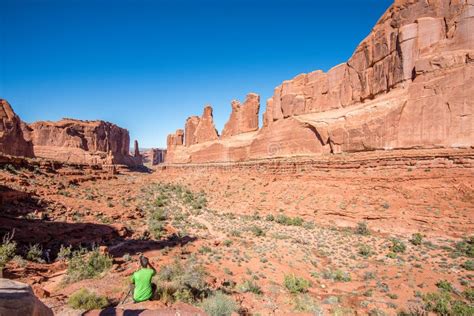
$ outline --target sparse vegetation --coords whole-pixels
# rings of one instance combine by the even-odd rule
[[[357,234],[366,236],[370,235],[370,230],[369,230],[367,222],[363,221],[364,222],[359,222],[357,226],[355,231]]]
[[[414,235],[413,233],[411,240],[410,238],[410,242],[414,245],[418,246],[422,244],[423,240],[423,235],[420,233],[415,233]]]
[[[106,254],[102,254],[96,249],[89,251],[83,248],[82,248],[73,252],[71,257],[68,261],[68,267],[65,282],[68,283],[79,281],[85,279],[89,279],[94,278],[98,276],[109,269],[112,265],[112,258]]]
[[[398,239],[394,238],[391,241],[392,243],[390,247],[390,251],[394,253],[404,253],[406,250],[406,245],[403,243],[404,242]]]
[[[234,312],[238,310],[237,305],[234,300],[230,297],[220,292],[217,292],[203,301],[201,305],[204,310],[208,315],[213,316],[230,316]]]
[[[26,257],[27,260],[35,262],[44,262],[43,258],[42,260],[43,252],[42,247],[38,244],[33,244],[35,245],[30,245],[27,252]]]
[[[474,260],[468,260],[464,262],[461,266],[466,270],[470,271],[474,271]]]
[[[290,217],[283,214],[279,214],[275,219],[275,223],[276,222],[283,225],[290,226],[302,226],[304,222],[304,221],[302,218],[298,217]]]
[[[239,291],[245,293],[250,292],[258,295],[262,294],[262,291],[259,285],[252,280],[245,280],[243,283],[238,286]]]
[[[463,239],[462,241],[457,243],[455,248],[460,254],[467,257],[474,258],[474,235]]]
[[[292,294],[303,293],[307,292],[308,288],[311,286],[311,282],[301,277],[298,277],[294,275],[286,275],[284,279],[284,285],[287,290]]]
[[[109,305],[108,299],[104,296],[100,296],[83,288],[71,295],[68,301],[68,305],[75,309],[80,310],[84,310],[86,311],[96,309],[103,309]]]
[[[14,235],[14,230],[12,233],[8,233],[3,237],[3,241],[0,247],[0,269],[1,269],[14,257],[16,250],[16,243],[13,239]]]
[[[163,266],[155,278],[157,285],[158,283],[157,292],[161,299],[171,302],[176,301],[182,301],[190,303],[207,296],[209,292],[209,288],[205,278],[207,274],[203,267],[196,262],[195,259],[191,258],[186,262],[182,264],[179,260],[175,260],[173,264]]]

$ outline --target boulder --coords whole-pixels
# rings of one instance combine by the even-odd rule
[[[22,316],[26,315],[33,316],[54,316],[53,312],[33,294],[33,290],[29,285],[8,279],[0,279],[0,315],[17,316]]]

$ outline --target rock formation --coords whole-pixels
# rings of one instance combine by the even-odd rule
[[[26,141],[21,127],[23,123],[15,113],[10,105],[6,100],[0,99],[0,153],[16,156],[33,157],[33,148],[31,142]]]
[[[197,125],[196,130],[194,134],[194,139],[196,144],[202,143],[210,141],[217,140],[219,137],[213,121],[213,110],[211,106],[207,105],[204,109],[202,116],[199,121]]]
[[[42,121],[36,122],[24,127],[26,138],[32,141],[35,156],[66,162],[86,164],[121,164],[131,166],[135,166],[141,164],[141,159],[133,157],[129,154],[130,142],[128,131],[111,123],[102,121],[85,121],[70,119],[64,119],[58,122]]]
[[[16,281],[0,278],[0,315],[19,316],[29,315],[34,316],[53,316],[53,312],[33,294],[32,288],[28,285]]]
[[[205,138],[186,148],[169,148],[168,163],[227,161],[242,161],[280,156],[311,155],[331,153],[418,148],[465,148],[474,146],[474,0],[435,0],[431,1],[397,0],[380,19],[367,37],[361,42],[347,62],[334,67],[327,72],[319,71],[299,75],[275,88],[274,95],[268,100],[263,119],[263,126],[259,131],[242,134],[241,125],[250,126],[251,115],[242,119],[238,112],[242,109],[237,103],[233,103],[233,112],[219,140],[214,136]]]
[[[222,133],[222,139],[228,138],[232,136],[240,134],[254,131],[258,130],[259,124],[259,118],[258,118],[260,106],[260,98],[257,94],[253,93],[249,93],[243,105],[241,105],[239,101],[234,100],[231,105],[232,107],[232,112],[228,122],[226,123]]]
[[[184,138],[186,147],[187,146],[188,147],[192,145],[197,143],[196,138],[196,131],[198,126],[200,122],[200,118],[197,116],[193,116],[191,117],[190,117],[186,120]]]

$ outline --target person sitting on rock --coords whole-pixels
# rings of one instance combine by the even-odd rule
[[[153,295],[156,290],[156,285],[152,283],[152,278],[156,273],[156,269],[150,264],[149,259],[142,255],[139,258],[139,270],[133,273],[131,280],[134,286],[133,291],[133,299],[135,303],[146,301],[152,299]]]

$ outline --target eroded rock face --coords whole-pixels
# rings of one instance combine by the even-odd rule
[[[53,316],[53,312],[33,294],[32,288],[28,285],[16,281],[0,278],[0,315],[19,316],[29,315],[34,316]]]
[[[202,143],[210,141],[217,140],[219,136],[214,124],[213,119],[213,110],[211,106],[207,105],[204,109],[203,113],[197,125],[196,130],[194,134],[194,139],[196,144]]]
[[[258,95],[254,93],[249,93],[243,105],[238,101],[234,100],[231,105],[232,107],[232,112],[228,121],[223,129],[221,138],[223,139],[228,138],[232,136],[240,134],[254,131],[258,130],[258,124],[259,122],[258,117],[260,106],[260,99]]]
[[[267,106],[263,118],[263,128],[257,132],[242,134],[241,122],[248,120],[238,115],[242,108],[238,103],[233,103],[233,111],[220,140],[182,149],[169,162],[183,163],[188,162],[240,161],[280,156],[313,155],[333,153],[416,148],[465,148],[474,146],[474,31],[474,2],[470,0],[439,0],[429,1],[397,0],[379,20],[371,32],[358,46],[348,61],[332,68],[326,73],[320,70],[305,74],[301,74],[275,88],[273,96],[267,100]]]
[[[0,99],[0,153],[16,156],[33,157],[33,148],[31,142],[26,141],[23,132],[22,127],[23,123],[13,110],[10,104],[6,100]]]
[[[196,138],[196,131],[200,122],[200,118],[197,116],[191,116],[193,117],[189,117],[186,121],[185,128],[185,145],[188,147],[192,145],[197,143]]]
[[[27,126],[24,131],[28,138],[32,141],[35,156],[73,163],[94,164],[121,164],[132,166],[141,164],[141,159],[135,159],[141,157],[132,157],[129,152],[130,140],[128,131],[111,123],[102,121],[85,121],[70,119],[64,119],[58,122],[42,121],[36,122]]]

